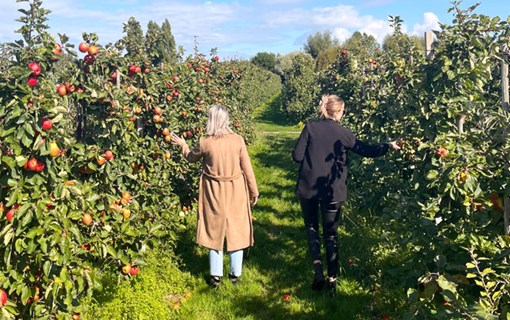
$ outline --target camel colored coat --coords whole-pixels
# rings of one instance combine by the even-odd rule
[[[208,136],[201,139],[198,145],[191,152],[184,151],[186,158],[191,162],[202,160],[203,166],[199,184],[197,235],[197,243],[207,248],[222,251],[224,247],[224,242],[226,238],[227,251],[234,251],[253,246],[253,232],[250,199],[259,195],[255,177],[243,138],[236,134],[227,134],[226,136],[216,138]]]

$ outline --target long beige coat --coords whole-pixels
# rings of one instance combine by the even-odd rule
[[[259,195],[255,177],[243,138],[236,134],[229,134],[220,138],[208,137],[202,138],[197,146],[189,152],[183,151],[189,162],[203,161],[203,169],[199,184],[197,239],[197,243],[207,248],[222,251],[224,247],[224,242],[226,238],[227,251],[234,251],[253,246],[253,232],[250,199]]]

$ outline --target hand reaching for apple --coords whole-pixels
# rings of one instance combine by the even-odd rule
[[[185,145],[187,145],[186,141],[182,138],[178,136],[174,133],[172,133],[171,136],[171,140],[173,144],[176,144],[182,148],[184,148]]]
[[[393,151],[397,151],[400,150],[403,144],[404,143],[400,140],[396,141],[392,141],[387,143],[389,144],[391,150]]]

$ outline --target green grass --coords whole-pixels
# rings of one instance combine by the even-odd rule
[[[324,292],[316,293],[311,290],[312,268],[307,253],[305,235],[298,200],[294,192],[297,166],[291,159],[291,151],[301,131],[296,125],[287,123],[279,110],[279,98],[275,98],[255,111],[257,123],[257,139],[249,149],[261,196],[253,211],[255,244],[245,255],[243,274],[239,284],[235,286],[224,279],[218,290],[211,290],[206,283],[209,277],[208,250],[195,245],[195,215],[189,216],[189,227],[181,236],[176,250],[181,259],[176,270],[177,261],[170,263],[167,270],[175,275],[158,278],[157,272],[133,286],[135,291],[145,286],[149,293],[154,292],[157,296],[151,300],[159,300],[163,308],[171,309],[166,316],[170,319],[199,319],[203,320],[236,319],[270,320],[307,319],[327,319],[358,320],[379,319],[382,314],[392,313],[402,294],[397,290],[385,290],[378,269],[394,252],[387,253],[383,235],[363,220],[359,221],[347,209],[339,230],[339,241],[341,272],[337,297],[331,298]],[[178,303],[177,309],[169,305],[164,297],[181,296],[184,291],[190,292],[190,297]],[[120,302],[118,297],[105,302],[100,299],[99,305],[109,311],[103,314],[110,314]],[[145,319],[146,308],[139,311],[133,309],[129,319]],[[225,256],[225,274],[228,274],[228,260]],[[153,283],[161,281],[161,287],[155,290]],[[283,296],[289,294],[291,300],[285,301]],[[146,297],[145,293],[138,293],[139,296]],[[161,306],[154,308],[160,313]],[[121,293],[127,289],[121,286]],[[162,260],[168,259],[163,253]],[[178,284],[167,285],[173,281]],[[190,286],[186,290],[181,286]],[[111,319],[106,317],[93,319]],[[353,263],[346,263],[351,258]],[[123,294],[120,299],[126,299]]]
[[[305,235],[298,200],[294,193],[297,167],[291,160],[291,152],[300,131],[296,126],[285,122],[279,110],[279,99],[275,98],[269,103],[256,110],[257,128],[257,140],[249,149],[261,196],[257,205],[254,209],[254,231],[255,243],[245,259],[241,283],[236,286],[224,281],[218,291],[213,291],[207,287],[208,265],[207,251],[197,247],[192,243],[195,231],[189,232],[189,243],[180,248],[187,248],[183,255],[187,271],[202,280],[193,291],[193,298],[180,309],[182,319],[369,319],[373,319],[367,307],[370,303],[370,290],[355,277],[342,277],[339,282],[338,295],[332,299],[325,292],[317,293],[311,291],[310,286],[313,273],[307,253]],[[290,301],[284,301],[283,295],[290,294]],[[228,259],[225,259],[225,267],[228,272]]]

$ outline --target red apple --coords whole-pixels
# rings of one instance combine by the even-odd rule
[[[341,55],[347,55],[347,50],[343,49],[345,50],[341,50]]]
[[[94,63],[95,61],[95,56],[88,54],[84,57],[84,63],[88,65],[90,65]]]
[[[37,83],[37,77],[33,74],[28,77],[27,84],[31,87],[35,87]]]
[[[444,147],[440,147],[436,152],[436,155],[441,158],[445,158],[448,154],[448,152]]]
[[[79,51],[83,53],[89,52],[88,51],[89,49],[89,45],[86,43],[80,43],[79,46]]]
[[[99,51],[98,47],[94,45],[90,45],[87,51],[88,51],[89,54],[93,56],[97,55]]]
[[[65,85],[66,91],[69,93],[71,93],[75,91],[75,85],[71,84],[68,81]]]
[[[55,46],[55,47],[52,51],[53,54],[57,55],[61,55],[62,51],[62,46],[60,44],[56,43]]]
[[[44,170],[45,166],[43,162],[39,160],[37,160],[37,163],[35,171],[38,172],[42,172]]]
[[[105,156],[106,160],[112,160],[114,157],[114,155],[112,151],[111,150],[107,150],[106,152],[105,150]]]
[[[162,115],[163,111],[161,108],[161,107],[156,106],[154,109],[154,114],[158,115]]]
[[[15,211],[14,207],[13,209],[12,207],[6,214],[6,218],[8,222],[11,222],[13,218]]]
[[[65,85],[61,84],[57,86],[57,92],[59,95],[60,96],[64,96],[68,93],[67,92]]]
[[[3,307],[7,302],[8,297],[6,292],[4,290],[0,289],[0,307]]]
[[[37,159],[33,158],[30,158],[27,163],[27,169],[31,171],[35,171],[37,168]]]
[[[42,120],[42,124],[41,126],[44,131],[50,130],[52,127],[52,123],[51,119],[47,118],[43,118]]]
[[[135,265],[134,264],[131,268],[129,273],[134,276],[138,274],[139,272],[139,267]]]
[[[37,63],[35,62],[31,62],[28,67],[32,70],[32,74],[36,76],[40,75],[42,71],[42,70],[41,66]]]

